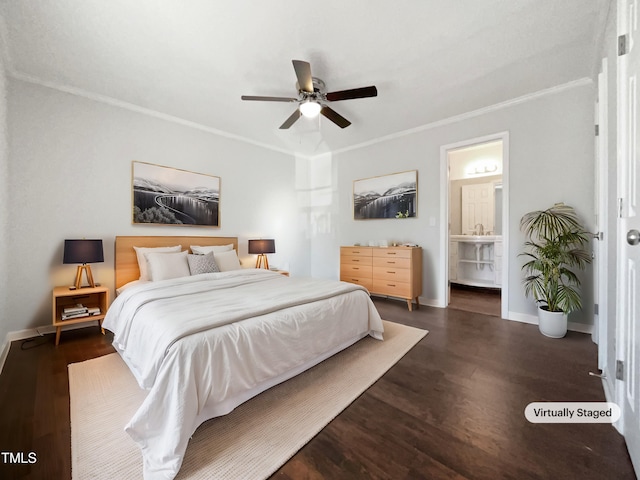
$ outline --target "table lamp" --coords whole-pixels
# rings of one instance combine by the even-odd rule
[[[94,282],[89,263],[96,263],[104,261],[103,248],[102,240],[96,240],[81,239],[77,240],[65,240],[63,260],[63,264],[78,264],[76,276],[75,283],[75,287],[70,288],[81,289],[82,272],[85,272],[89,286],[94,287],[96,286]]]
[[[274,239],[261,239],[257,240],[248,240],[248,254],[258,254],[256,264],[256,268],[262,268],[269,269],[268,260],[265,254],[275,253],[275,243]]]

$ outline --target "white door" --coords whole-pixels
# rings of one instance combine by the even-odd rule
[[[602,60],[602,67],[598,77],[598,99],[596,105],[596,123],[597,127],[595,151],[596,155],[595,170],[595,202],[594,207],[595,217],[594,221],[596,235],[593,245],[594,256],[593,260],[594,282],[594,300],[596,307],[594,311],[594,322],[593,339],[598,345],[598,367],[603,373],[607,371],[608,343],[607,335],[608,311],[607,292],[608,256],[609,234],[613,238],[612,232],[608,232],[606,240],[604,237],[608,222],[607,206],[608,192],[608,92],[607,81],[608,75],[607,60],[606,58]],[[611,382],[611,380],[605,373],[605,381]],[[612,382],[607,387],[613,387]]]
[[[640,73],[640,36],[638,32],[638,0],[618,0],[618,29],[626,44],[618,58],[618,94],[619,128],[618,147],[619,198],[618,225],[618,287],[619,297],[617,314],[619,327],[617,337],[618,359],[623,361],[623,370],[617,392],[618,402],[622,410],[621,427],[636,472],[640,472],[640,293],[640,155],[637,144],[640,137],[638,119],[639,99],[638,84]]]
[[[482,225],[484,233],[495,231],[494,222],[494,189],[492,183],[463,185],[461,189],[462,193],[462,210],[461,214],[462,220],[462,234],[472,234],[477,231],[478,224]]]

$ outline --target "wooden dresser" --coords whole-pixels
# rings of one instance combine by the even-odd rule
[[[340,259],[340,280],[361,285],[368,289],[370,293],[406,299],[411,312],[413,299],[419,309],[419,297],[422,293],[422,249],[418,247],[368,247],[342,246]]]

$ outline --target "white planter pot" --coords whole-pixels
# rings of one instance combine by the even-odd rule
[[[540,332],[544,335],[551,338],[563,338],[567,332],[568,315],[562,312],[552,312],[538,307],[539,328]]]

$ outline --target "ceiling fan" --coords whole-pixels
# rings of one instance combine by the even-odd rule
[[[288,129],[303,115],[309,117],[314,117],[320,114],[324,116],[341,128],[346,128],[352,123],[324,103],[336,101],[377,96],[377,90],[375,86],[371,86],[333,92],[326,92],[325,84],[322,80],[311,75],[311,68],[309,62],[298,60],[292,60],[293,65],[297,78],[298,97],[284,97],[250,96],[245,95],[241,96],[241,100],[256,101],[293,102],[298,103],[298,107],[292,114],[279,128]]]

